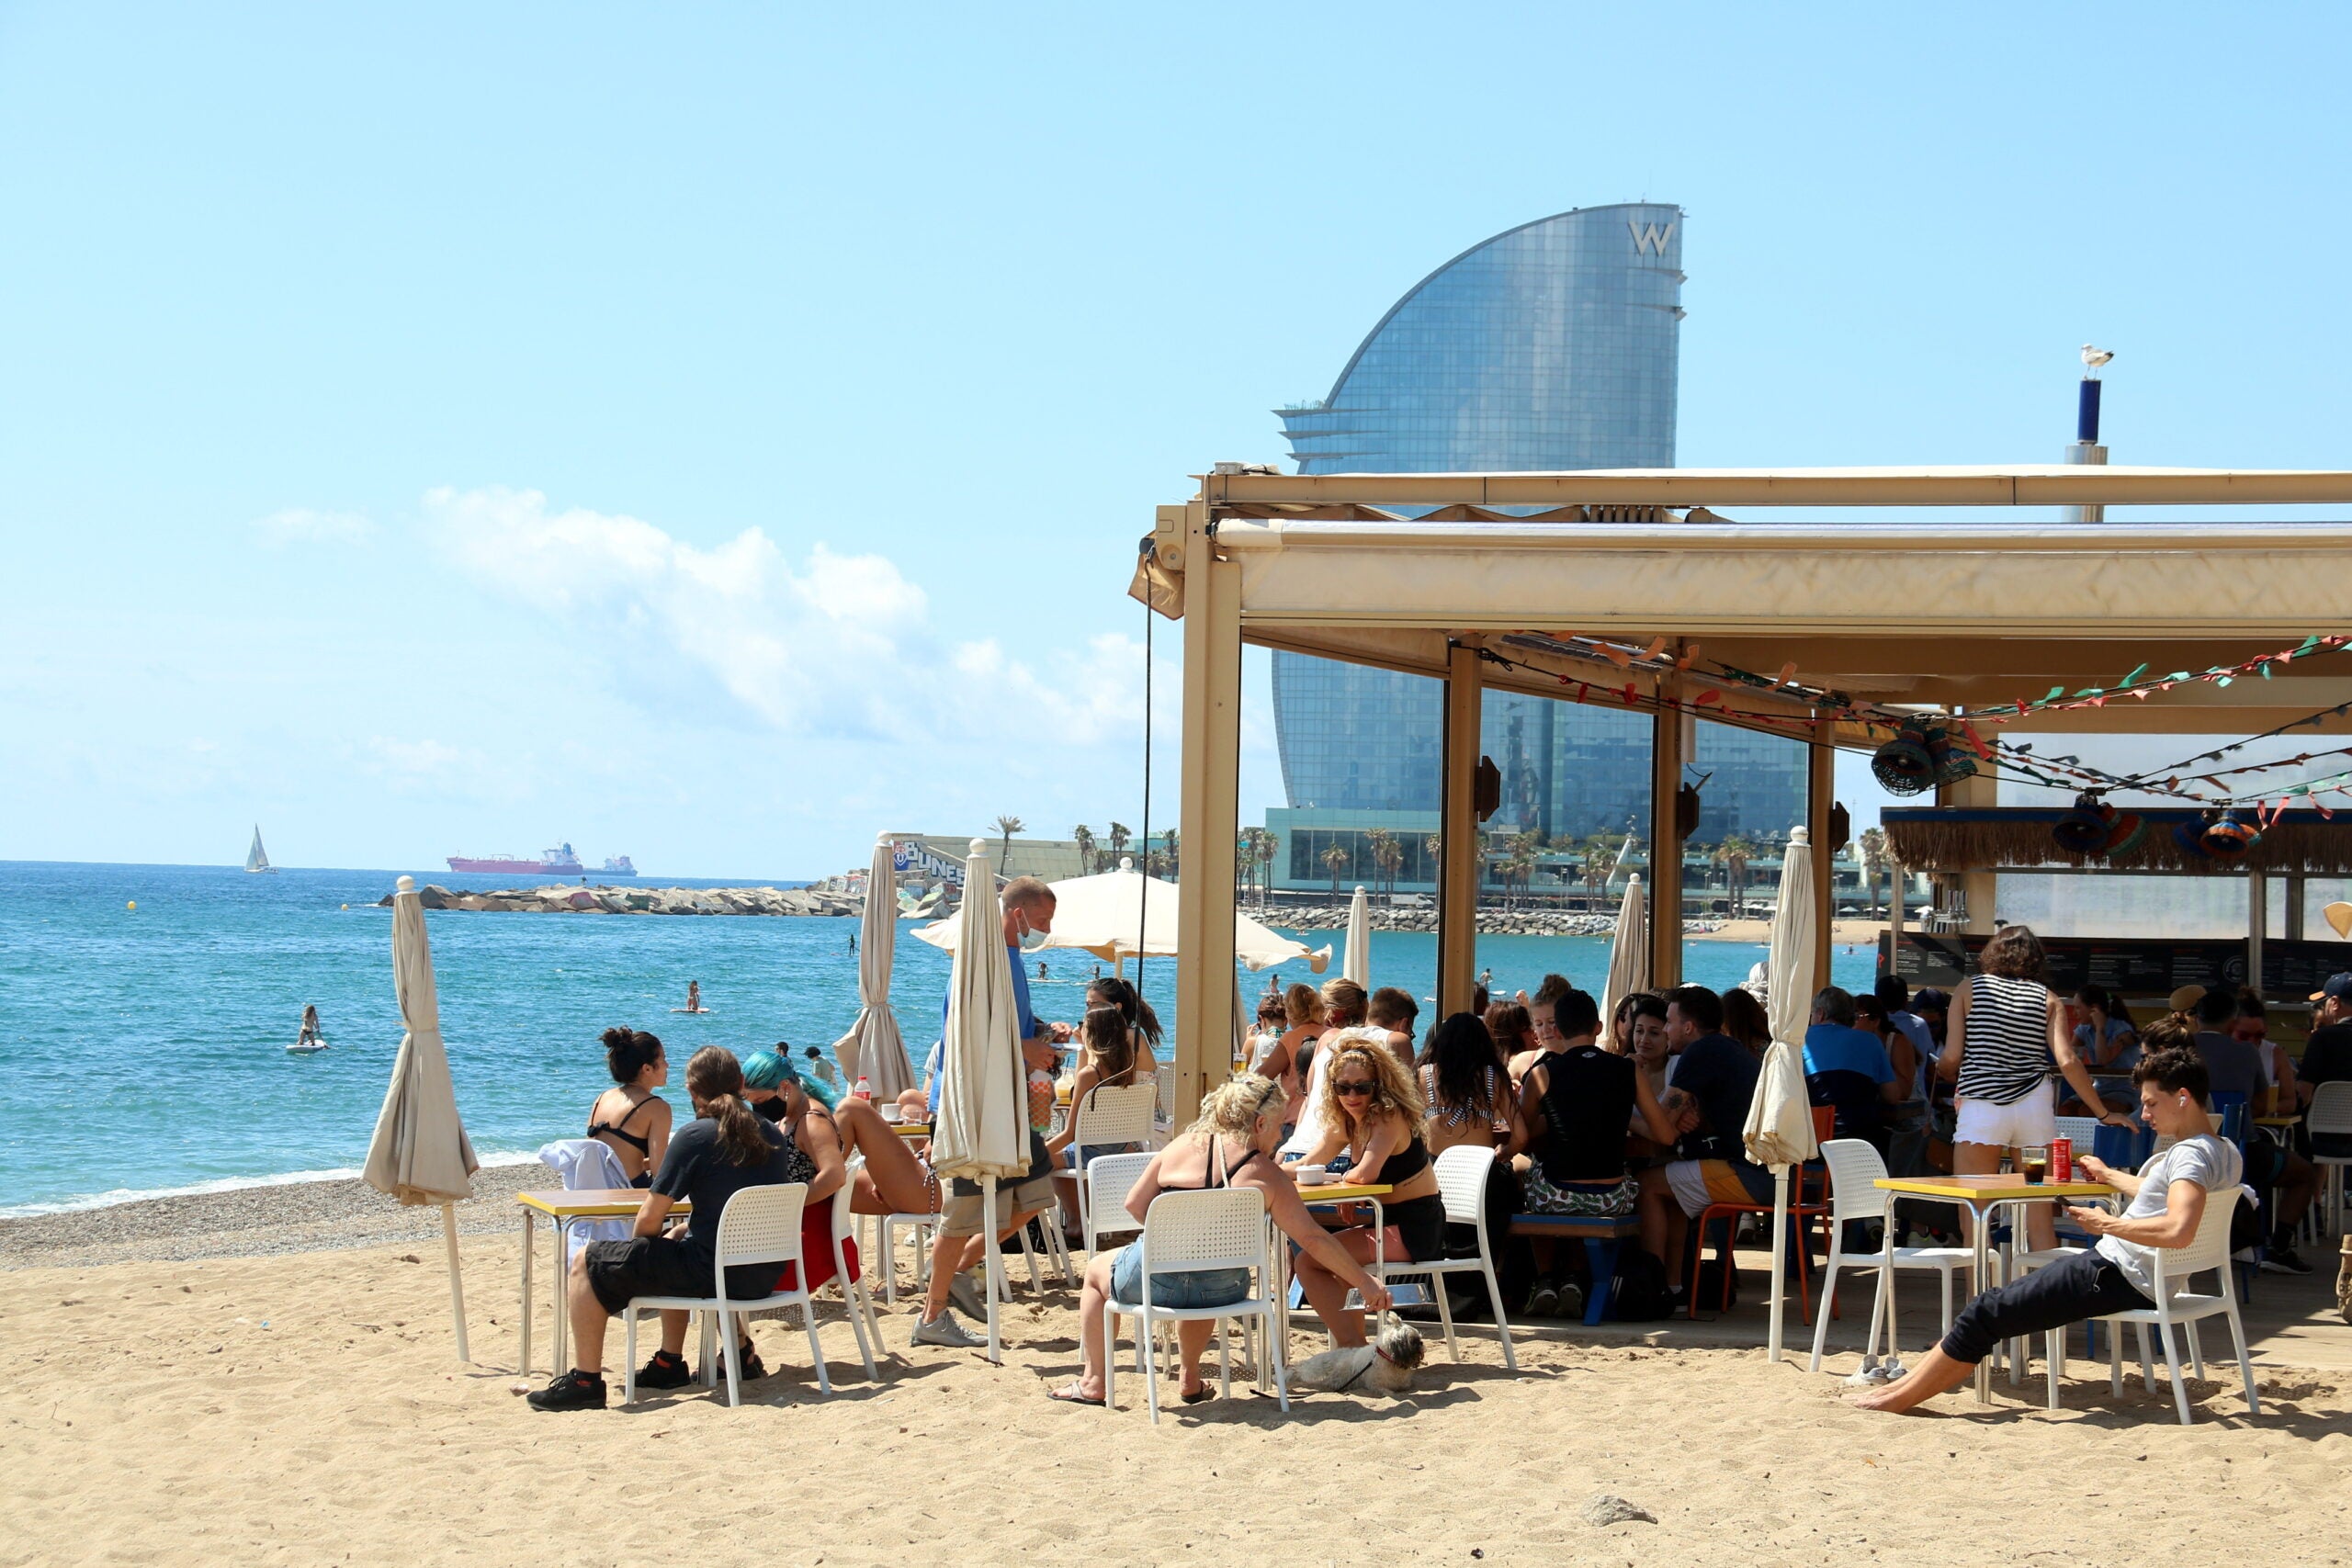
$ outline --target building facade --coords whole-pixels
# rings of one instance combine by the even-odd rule
[[[1421,280],[1373,329],[1321,401],[1276,411],[1301,473],[1494,471],[1672,467],[1675,452],[1683,216],[1678,206],[1643,203],[1577,209],[1525,224],[1474,246]],[[1442,684],[1431,680],[1276,651],[1272,667],[1278,749],[1291,812],[1312,812],[1317,832],[1346,835],[1439,808]],[[1490,691],[1483,706],[1482,748],[1504,773],[1504,805],[1489,829],[1536,832],[1551,841],[1633,828],[1647,839],[1649,729],[1645,717],[1531,696]],[[1794,742],[1702,724],[1694,768],[1709,780],[1700,838],[1784,831],[1803,816],[1804,748]],[[1310,886],[1322,878],[1277,875],[1277,885]]]

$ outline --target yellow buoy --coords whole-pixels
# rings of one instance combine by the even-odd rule
[[[340,906],[341,910],[347,912],[349,906],[346,902]]]
[[[138,908],[135,900],[129,900],[127,903],[127,909],[134,910]]]

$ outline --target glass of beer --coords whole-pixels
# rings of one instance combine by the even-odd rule
[[[2019,1168],[2028,1185],[2039,1185],[2044,1182],[2048,1171],[2049,1153],[2045,1146],[2030,1146],[2020,1150]]]

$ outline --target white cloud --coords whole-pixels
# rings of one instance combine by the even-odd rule
[[[289,507],[256,520],[252,526],[264,541],[276,547],[302,542],[354,542],[373,533],[373,524],[364,513]]]
[[[776,729],[798,736],[901,740],[1005,739],[1091,748],[1140,731],[1143,650],[1136,640],[1101,635],[1075,647],[1012,653],[992,635],[958,641],[940,634],[928,595],[885,556],[839,553],[820,542],[797,562],[758,526],[705,548],[638,518],[582,509],[554,510],[537,491],[441,489],[425,495],[427,523],[440,547],[480,585],[528,604],[607,649],[678,660],[713,681],[741,706]],[[1173,666],[1162,672],[1172,694]]]

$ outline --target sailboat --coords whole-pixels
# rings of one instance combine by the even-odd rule
[[[246,873],[277,874],[277,868],[271,864],[265,850],[257,824],[254,828],[252,842],[243,868]]]

